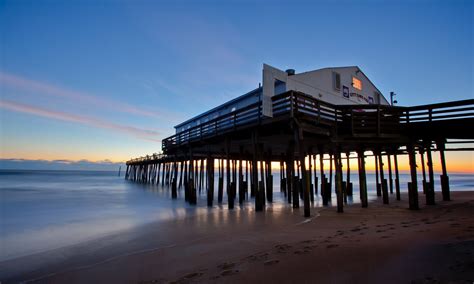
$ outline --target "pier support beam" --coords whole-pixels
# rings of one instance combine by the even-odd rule
[[[392,168],[391,155],[389,154],[387,154],[388,165],[388,169],[389,181],[388,179],[390,194],[393,194],[393,185]]]
[[[388,180],[384,179],[384,172],[383,165],[384,167],[383,161],[383,157],[381,153],[379,151],[378,156],[379,163],[380,177],[382,189],[382,194],[383,204],[389,204],[388,190],[387,187],[387,181]]]
[[[364,151],[362,150],[358,152],[358,159],[359,179],[359,187],[360,193],[361,205],[363,208],[367,208],[368,206],[367,185],[366,179],[365,158]]]
[[[175,157],[175,160],[173,164],[173,170],[174,172],[171,184],[172,198],[172,199],[176,199],[177,197],[177,187],[178,169],[178,165]]]
[[[223,187],[224,183],[223,174],[223,160],[224,159],[220,158],[218,164],[218,174],[219,172],[218,181],[218,203],[222,203],[223,199]]]
[[[380,185],[379,178],[379,165],[378,156],[376,152],[373,152],[375,161],[375,165],[376,183],[376,190],[377,196],[382,196],[381,183]]]
[[[304,213],[304,217],[310,217],[310,179],[306,170],[306,166],[305,159],[306,153],[305,149],[304,140],[298,128],[295,128],[295,139],[297,142],[301,171],[302,185],[303,191]],[[298,200],[298,198],[296,195],[295,199]]]
[[[349,196],[353,196],[353,183],[352,185],[350,174],[351,174],[350,165],[350,152],[347,152],[346,155],[346,162],[347,166],[346,173],[346,195]]]
[[[336,186],[337,204],[337,212],[342,213],[343,211],[343,206],[344,202],[343,195],[342,172],[342,163],[341,154],[339,150],[337,150],[335,154],[335,160],[334,158],[335,168],[335,182]]]
[[[314,192],[317,197],[318,194],[318,184],[317,167],[317,161],[316,159],[317,155],[315,155],[317,154],[313,155],[314,161]]]
[[[431,141],[427,146],[426,150],[427,154],[429,179],[429,183],[427,187],[426,196],[426,204],[429,205],[435,205],[435,199],[434,182],[434,178],[433,165],[431,149]]]
[[[422,185],[423,193],[426,194],[427,190],[427,186],[426,171],[425,169],[424,148],[422,145],[419,149],[419,153],[421,162],[422,170]]]
[[[321,194],[323,201],[323,206],[327,206],[329,198],[328,197],[328,191],[330,196],[331,192],[329,188],[329,191],[327,187],[327,182],[326,177],[324,171],[324,153],[320,150],[320,167],[321,187]]]
[[[447,174],[446,164],[445,157],[445,145],[444,141],[437,143],[437,149],[439,150],[441,163],[442,170],[441,181],[441,185],[442,191],[443,201],[450,201],[450,193],[449,178]]]
[[[409,156],[410,169],[411,181],[408,186],[409,195],[408,193],[409,201],[409,209],[414,210],[415,210],[419,209],[418,198],[417,172],[416,167],[416,156],[415,151],[413,145],[409,145],[408,144],[407,149]]]
[[[207,180],[208,178],[207,187],[207,204],[208,208],[213,206],[214,192],[214,160],[210,155],[207,159],[207,164],[206,162],[207,170]]]
[[[399,173],[398,160],[396,152],[394,155],[394,159],[395,175],[395,184],[396,196],[396,200],[400,200],[401,199],[400,194],[400,182]]]

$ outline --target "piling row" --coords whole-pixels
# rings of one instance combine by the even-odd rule
[[[176,199],[181,194],[189,204],[197,204],[199,195],[206,193],[207,206],[212,207],[216,198],[214,189],[217,184],[217,204],[223,203],[225,188],[228,209],[234,209],[236,202],[241,205],[254,199],[255,211],[264,211],[266,203],[273,203],[273,174],[272,165],[278,165],[280,190],[286,201],[294,208],[299,208],[301,203],[304,208],[304,216],[309,217],[311,204],[315,201],[315,197],[320,196],[324,207],[332,203],[333,189],[335,194],[337,212],[344,212],[344,206],[353,195],[354,188],[351,179],[350,159],[357,159],[359,183],[359,196],[363,209],[368,207],[366,159],[371,156],[375,162],[375,184],[374,189],[384,204],[389,204],[389,196],[395,194],[395,200],[401,200],[398,155],[408,155],[410,174],[408,185],[408,194],[409,208],[415,210],[419,208],[419,196],[416,156],[420,154],[423,191],[427,205],[435,205],[434,176],[432,150],[432,141],[408,144],[403,151],[399,149],[369,149],[361,147],[355,151],[343,151],[342,147],[326,148],[322,145],[307,147],[304,140],[297,137],[289,142],[287,152],[276,155],[262,143],[258,143],[258,137],[256,133],[253,137],[253,153],[244,153],[241,147],[239,155],[231,154],[228,143],[223,155],[216,157],[210,153],[206,156],[195,156],[191,150],[184,155],[153,157],[128,162],[124,179],[136,182],[162,186],[171,189],[171,198]],[[450,192],[444,152],[445,146],[443,142],[436,142],[438,152],[439,150],[442,169],[441,186],[443,200],[450,200]],[[388,170],[388,176],[384,175]]]

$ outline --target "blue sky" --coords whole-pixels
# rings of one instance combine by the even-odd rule
[[[174,124],[255,88],[261,80],[262,63],[267,63],[281,69],[294,68],[298,72],[333,66],[358,65],[387,97],[390,91],[395,91],[400,105],[411,105],[474,98],[473,1],[209,1],[0,1],[0,96],[1,158],[29,159],[106,160],[117,162],[133,157],[160,151],[160,140],[172,134]]]

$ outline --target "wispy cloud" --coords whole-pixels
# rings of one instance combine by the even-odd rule
[[[130,126],[122,125],[99,119],[86,116],[79,115],[56,111],[11,101],[1,100],[0,103],[0,108],[18,112],[26,113],[38,116],[64,121],[73,122],[97,128],[107,129],[131,135],[143,139],[158,142],[160,142],[159,138],[160,134],[154,130],[143,129]]]
[[[142,116],[158,118],[174,121],[177,117],[169,112],[157,112],[144,109],[128,104],[115,101],[109,100],[83,92],[67,89],[43,82],[37,81],[3,72],[0,72],[0,83],[23,90],[34,92],[39,95],[48,95],[56,97],[71,99],[79,103],[87,103],[91,105],[97,105],[103,108],[107,108],[115,111]]]

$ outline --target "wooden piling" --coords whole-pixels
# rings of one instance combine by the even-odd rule
[[[393,194],[393,183],[392,168],[391,155],[389,154],[387,154],[388,166],[388,172],[389,180],[388,178],[390,194]]]
[[[366,178],[365,159],[365,157],[364,152],[365,151],[361,150],[358,153],[358,159],[359,179],[359,189],[360,193],[361,205],[363,208],[367,208],[368,206],[367,184]]]
[[[377,196],[382,196],[381,184],[379,182],[379,165],[378,156],[376,152],[373,152],[374,157],[375,161],[375,165],[376,183],[376,190]]]
[[[411,178],[411,182],[409,188],[409,209],[414,210],[415,210],[419,209],[418,200],[418,190],[417,181],[416,160],[416,156],[415,152],[414,147],[413,145],[408,145],[407,147],[407,151],[409,155],[410,170]]]
[[[342,213],[343,211],[343,205],[344,201],[343,199],[343,195],[342,172],[342,163],[341,154],[339,150],[336,150],[335,155],[334,161],[335,165],[335,180],[336,188],[337,208],[337,212]]]
[[[345,189],[347,196],[353,196],[353,183],[352,185],[350,174],[351,174],[350,165],[350,152],[348,152],[346,153],[346,157],[347,163],[346,161],[347,166],[346,173],[346,187]]]
[[[450,193],[449,178],[447,174],[446,163],[445,156],[444,151],[445,153],[445,143],[444,141],[440,141],[437,143],[437,147],[439,151],[440,155],[441,165],[442,169],[441,182],[443,201],[450,201]]]
[[[317,167],[317,162],[316,158],[317,154],[313,155],[314,162],[314,166],[313,170],[314,174],[314,192],[317,197],[318,193],[318,184]]]
[[[213,206],[214,192],[214,160],[212,157],[208,156],[206,164],[207,170],[207,180],[208,178],[207,187],[207,204],[208,208]]]
[[[381,153],[378,153],[379,165],[380,175],[380,179],[382,183],[382,194],[383,204],[389,204],[388,190],[387,185],[387,181],[388,180],[384,179],[384,172],[383,165],[384,167],[383,160],[382,156],[383,157]]]
[[[427,190],[427,184],[426,173],[425,166],[424,153],[424,149],[422,145],[419,149],[419,153],[421,161],[422,169],[422,174],[423,178],[422,181],[422,185],[423,193],[426,194]]]
[[[399,175],[398,160],[396,152],[394,155],[394,159],[395,175],[395,180],[396,198],[397,200],[401,200],[400,191],[400,180]]]
[[[434,178],[433,165],[431,149],[431,142],[430,142],[426,149],[428,170],[429,176],[429,183],[427,187],[426,198],[426,204],[429,205],[435,205],[435,199],[434,182]]]

